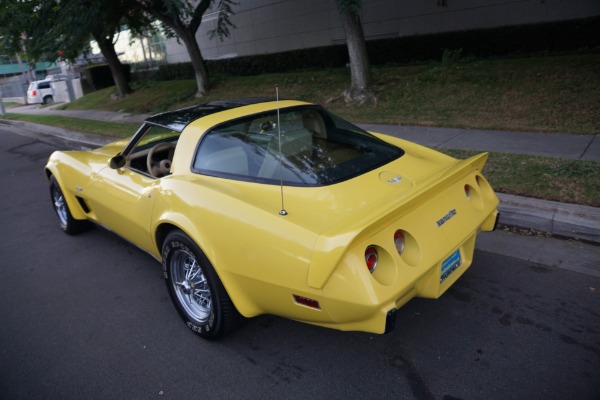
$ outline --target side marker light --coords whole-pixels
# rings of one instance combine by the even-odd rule
[[[293,294],[294,301],[298,304],[300,304],[314,309],[321,310],[320,305],[318,301],[316,300],[297,295]]]

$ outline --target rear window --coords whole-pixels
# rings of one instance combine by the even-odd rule
[[[39,82],[38,85],[38,89],[49,89],[50,87],[50,82],[46,82],[48,81],[44,82]]]
[[[402,150],[383,141],[320,107],[312,106],[304,106],[282,109],[279,116],[276,111],[259,114],[229,122],[216,127],[206,134],[199,144],[192,168],[194,172],[207,175],[272,184],[279,184],[281,180],[285,185],[300,186],[321,186],[340,182],[365,173],[400,157],[404,154]]]

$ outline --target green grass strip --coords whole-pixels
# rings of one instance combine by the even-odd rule
[[[6,113],[2,118],[11,120],[15,120],[35,123],[57,127],[75,131],[119,138],[125,138],[133,135],[139,127],[139,124],[123,123],[90,120],[73,118],[61,116],[43,115],[35,115]]]
[[[483,172],[494,189],[498,192],[561,202],[600,207],[600,163],[592,161],[572,160],[557,158],[501,153],[491,153]],[[478,153],[474,151],[456,150],[440,150],[456,158],[466,158]]]
[[[281,97],[303,100],[323,105],[346,119],[356,122],[504,130],[557,132],[561,133],[600,134],[600,54],[576,54],[574,55],[546,56],[515,59],[468,59],[447,63],[438,62],[398,66],[377,66],[372,68],[373,88],[377,97],[377,104],[347,105],[340,95],[349,85],[349,71],[345,69],[306,70],[254,76],[211,75],[211,86],[208,95],[202,98],[195,98],[196,85],[194,80],[146,81],[133,83],[133,94],[120,98],[114,96],[114,86],[89,94],[74,102],[64,105],[64,109],[97,109],[138,113],[152,113],[215,100],[260,96],[274,97],[274,85],[278,84]]]

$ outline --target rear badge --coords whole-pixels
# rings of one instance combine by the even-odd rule
[[[391,184],[398,183],[401,181],[402,177],[399,175],[397,175],[397,176],[391,179],[388,179],[387,182]]]
[[[407,190],[412,188],[413,184],[410,178],[395,171],[383,171],[379,173],[379,180],[387,185],[394,186],[396,190]]]
[[[437,224],[438,228],[445,224],[445,223],[457,214],[457,213],[456,209],[451,209],[450,211],[437,221]]]

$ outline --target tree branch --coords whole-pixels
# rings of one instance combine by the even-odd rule
[[[189,28],[195,33],[198,29],[202,21],[202,17],[212,2],[212,0],[202,0],[197,6],[192,14],[192,18],[189,24]]]

